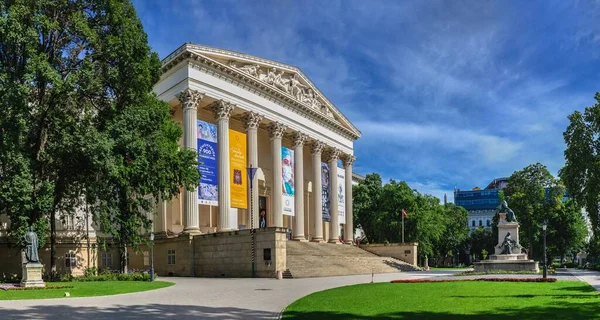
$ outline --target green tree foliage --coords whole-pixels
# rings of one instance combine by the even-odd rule
[[[591,248],[600,247],[600,206],[600,111],[600,92],[595,94],[596,103],[592,106],[585,108],[583,113],[576,111],[568,117],[570,123],[563,135],[567,146],[564,153],[566,162],[564,167],[560,170],[559,175],[569,192],[569,196],[578,203],[584,206],[589,217],[593,236],[591,240]]]
[[[547,169],[544,165],[538,163],[528,166],[521,170],[515,172],[510,176],[508,186],[504,191],[506,196],[510,198],[508,202],[510,207],[515,213],[520,226],[520,242],[527,247],[530,259],[534,257],[534,245],[541,229],[542,222],[548,220],[551,211],[560,201],[562,194],[556,195],[560,193],[552,190],[558,188],[558,182]],[[550,188],[550,196],[547,200],[545,188]]]
[[[147,195],[171,197],[181,186],[196,183],[199,175],[196,167],[196,154],[188,150],[179,150],[177,142],[182,133],[170,116],[168,105],[158,100],[151,89],[159,77],[160,61],[147,45],[147,37],[130,1],[104,0],[2,0],[0,4],[0,182],[0,213],[8,214],[11,220],[11,233],[17,241],[29,225],[34,225],[43,240],[50,225],[51,269],[55,272],[56,215],[73,214],[75,209],[85,205],[93,215],[94,221],[122,248],[127,244],[135,247],[141,241],[140,232],[150,227],[150,221],[144,212],[151,210],[151,202]]]
[[[467,213],[465,209],[451,204],[445,206],[441,205],[439,199],[429,195],[423,195],[411,188],[404,182],[391,181],[384,185],[379,174],[370,174],[353,189],[353,196],[355,221],[364,231],[368,241],[372,243],[401,242],[402,232],[402,208],[409,214],[405,219],[405,242],[419,242],[419,256],[444,257],[453,252],[467,236]]]
[[[491,231],[482,227],[478,227],[472,230],[467,240],[469,245],[471,254],[474,256],[476,260],[480,260],[484,259],[483,254],[484,250],[489,254],[495,252],[494,247],[497,240],[493,235]]]
[[[566,256],[575,253],[584,248],[585,241],[587,234],[587,226],[580,207],[573,199],[569,199],[565,203],[559,202],[558,206],[550,213],[552,213],[548,220],[547,235],[547,243],[549,252],[551,256],[561,256],[561,263]]]

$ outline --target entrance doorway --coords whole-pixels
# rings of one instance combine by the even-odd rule
[[[263,196],[259,196],[259,209],[258,207],[259,215],[259,228],[263,229],[267,227],[267,216],[268,218],[267,209],[267,197]]]

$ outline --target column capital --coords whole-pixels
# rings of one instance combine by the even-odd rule
[[[258,129],[259,125],[263,118],[263,116],[255,112],[251,111],[244,113],[242,119],[245,126],[246,131],[250,129]]]
[[[269,135],[271,139],[282,138],[285,130],[286,130],[286,126],[281,123],[277,122],[271,122],[268,126]]]
[[[215,119],[218,120],[225,119],[229,119],[233,110],[234,110],[235,106],[231,103],[226,101],[220,100],[215,102],[210,105],[209,109],[213,111]]]
[[[204,93],[200,93],[199,91],[188,88],[187,88],[181,92],[177,95],[178,100],[180,101],[183,106],[184,109],[189,108],[197,108],[198,105],[200,101],[204,96]]]
[[[308,138],[309,137],[305,134],[297,131],[298,132],[294,132],[291,137],[292,137],[294,148],[301,147],[303,146]]]
[[[329,148],[328,152],[327,153],[327,158],[329,162],[333,161],[337,161],[340,157],[339,158],[341,151],[335,148]]]
[[[343,154],[341,157],[341,159],[343,163],[344,168],[352,166],[356,158],[355,156],[348,154]]]
[[[309,143],[311,154],[313,155],[317,154],[321,154],[323,150],[325,145],[323,142],[317,140],[313,140]]]

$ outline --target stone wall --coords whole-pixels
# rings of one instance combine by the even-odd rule
[[[251,237],[250,230],[228,232],[194,236],[193,243],[195,252],[194,261],[195,272],[196,276],[217,277],[251,277]],[[285,271],[286,267],[286,228],[269,228],[256,230],[255,249],[255,268],[257,277],[275,277],[277,270]],[[270,260],[264,260],[269,258],[270,251]]]
[[[386,257],[390,257],[395,258],[415,266],[417,266],[417,253],[418,243],[399,243],[397,244],[361,244],[360,248],[380,256]]]

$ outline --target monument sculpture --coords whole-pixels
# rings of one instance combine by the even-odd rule
[[[25,261],[22,267],[22,279],[20,285],[23,287],[45,287],[45,284],[42,278],[42,273],[43,265],[39,261],[39,257],[38,253],[39,243],[37,234],[33,231],[33,227],[30,227],[30,231],[24,235],[24,240],[26,244],[25,251]]]
[[[538,262],[528,259],[526,253],[522,253],[523,249],[519,242],[519,224],[517,220],[516,215],[512,209],[508,207],[509,196],[497,207],[496,213],[498,216],[498,244],[495,248],[495,254],[489,256],[488,260],[481,261],[474,264],[474,268],[476,272],[495,270],[524,271],[539,271]]]

